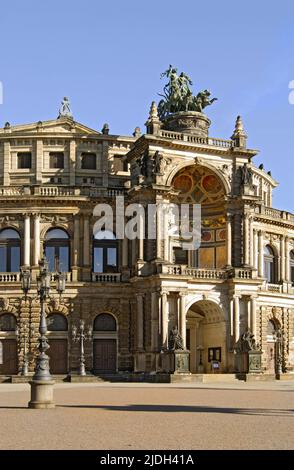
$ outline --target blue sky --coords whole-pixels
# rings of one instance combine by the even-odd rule
[[[266,170],[270,170],[281,186],[275,190],[274,206],[294,212],[292,197],[294,158],[294,105],[289,104],[289,82],[294,79],[294,0],[281,0],[277,2],[249,0],[242,3],[234,1],[162,0],[155,1],[113,0],[65,0],[42,2],[35,0],[0,2],[0,77],[4,90],[4,101],[0,108],[0,122],[23,123],[56,118],[62,96],[70,96],[75,119],[100,131],[104,122],[109,122],[111,134],[130,134],[136,126],[144,127],[151,101],[157,99],[163,85],[159,75],[171,63],[192,76],[194,92],[207,87],[220,99],[206,112],[212,121],[210,136],[228,139],[232,133],[236,116],[241,113],[248,135],[248,147],[260,149],[260,154],[255,159],[256,164],[263,162]]]

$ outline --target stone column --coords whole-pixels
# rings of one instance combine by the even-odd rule
[[[23,262],[25,266],[30,266],[30,215],[25,215],[24,222],[24,255]]]
[[[290,275],[291,277],[290,268],[289,249],[289,238],[287,237],[285,237],[285,278],[287,282],[291,282]]]
[[[158,342],[159,334],[159,310],[158,293],[156,292],[152,292],[151,297],[151,306],[152,310],[151,315],[151,350],[153,351],[157,351],[159,346]]]
[[[253,267],[254,267],[254,261],[255,263],[254,256],[254,235],[253,224],[253,220],[254,219],[250,218],[249,223],[249,234],[250,232],[249,244],[250,250],[249,248],[250,255],[249,253],[250,266]]]
[[[234,337],[234,301],[235,300],[231,299],[229,301],[229,310],[230,328],[230,336],[233,337]]]
[[[36,142],[35,164],[36,172],[36,183],[41,185],[42,181],[43,159],[43,141],[39,139]]]
[[[236,343],[239,339],[240,333],[240,306],[239,301],[240,297],[236,295],[234,297],[234,338]]]
[[[283,281],[285,280],[285,237],[282,235],[280,239],[280,280]]]
[[[258,269],[258,232],[255,228],[253,233],[254,235],[254,246],[253,244],[254,252],[254,267],[257,271]]]
[[[36,266],[38,265],[40,256],[40,218],[39,214],[35,214],[34,217],[34,254],[33,265]]]
[[[128,265],[128,237],[127,239],[126,235],[122,241],[122,265],[123,267],[127,267]]]
[[[263,277],[264,273],[264,266],[263,247],[263,232],[260,230],[258,233],[258,274],[261,277]]]
[[[250,329],[256,340],[256,297],[252,296],[250,300],[250,304],[251,316],[250,321],[251,319],[250,325]]]
[[[249,245],[249,218],[248,214],[244,214],[243,219],[243,225],[244,223],[243,231],[243,261],[244,265],[249,265],[249,249],[248,251]]]
[[[76,144],[75,140],[71,140],[69,146],[69,180],[70,186],[75,186],[75,177],[76,157]]]
[[[87,267],[90,265],[90,243],[89,239],[90,235],[89,220],[89,216],[85,214],[84,218],[83,229],[83,265]]]
[[[73,266],[77,267],[79,263],[79,248],[80,242],[80,218],[77,214],[74,219],[74,243],[73,262]]]
[[[185,302],[185,294],[180,292],[179,294],[180,300],[180,317],[179,315],[180,321],[180,325],[179,332],[182,338],[183,342],[183,348],[185,351],[186,347],[186,321]]]
[[[227,232],[226,251],[227,265],[229,268],[232,264],[232,218],[231,214],[228,214],[227,217]]]
[[[5,186],[9,186],[10,184],[10,173],[9,175],[10,167],[10,141],[5,141],[4,144],[4,154],[3,173],[3,185]]]
[[[167,292],[162,292],[161,297],[161,307],[162,311],[161,314],[162,318],[161,322],[162,326],[162,349],[167,349],[168,345],[168,319],[167,300]]]
[[[138,294],[136,295],[137,299],[137,320],[136,324],[137,328],[137,349],[141,352],[144,348],[144,333],[143,335],[144,329],[144,319],[143,300],[143,296],[142,294]]]
[[[168,226],[168,214],[167,209],[163,211],[164,233],[164,259],[165,261],[169,261],[169,245]]]

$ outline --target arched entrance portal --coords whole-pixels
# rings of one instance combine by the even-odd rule
[[[113,373],[117,371],[117,323],[115,317],[108,313],[103,313],[98,315],[97,315],[94,321],[93,336],[93,367],[94,373]]]
[[[17,347],[16,330],[16,319],[14,315],[9,313],[0,315],[0,375],[13,375],[18,373]]]
[[[227,358],[226,335],[226,323],[223,311],[216,303],[208,300],[202,300],[193,304],[189,309],[187,313],[187,347],[190,351],[190,371],[193,373],[212,373],[216,371],[223,372],[227,372]],[[217,363],[219,364],[219,369],[214,369],[212,365]]]
[[[47,352],[50,359],[50,372],[53,374],[66,374],[68,371],[68,324],[67,320],[65,316],[61,314],[52,314],[47,317],[48,338],[48,342],[50,347]]]
[[[281,343],[282,338],[281,331],[281,325],[279,321],[275,318],[273,319],[269,319],[267,325],[267,351],[266,349],[267,357],[267,374],[278,374],[279,370],[278,363],[280,362],[282,368],[283,362],[283,346]]]

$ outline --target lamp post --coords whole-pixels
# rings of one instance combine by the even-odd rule
[[[198,372],[201,373],[203,372],[203,368],[202,355],[204,349],[202,345],[200,345],[196,348],[199,352],[199,359],[198,368]]]
[[[80,342],[80,358],[79,375],[82,376],[86,376],[85,364],[84,347],[84,341],[90,341],[92,338],[92,329],[89,325],[87,333],[86,331],[85,333],[85,321],[81,319],[80,320],[79,331],[78,333],[78,328],[74,325],[73,324],[72,331],[72,338],[74,342]]]
[[[49,270],[48,262],[44,256],[40,262],[39,260],[39,274],[37,277],[37,291],[40,302],[41,309],[39,329],[40,336],[39,339],[38,351],[39,351],[36,361],[35,371],[31,383],[31,399],[28,405],[31,408],[54,408],[55,406],[53,399],[53,388],[54,382],[50,373],[49,362],[49,356],[45,353],[49,348],[46,335],[47,331],[46,315],[45,308],[47,298],[50,296],[51,282],[51,274]],[[21,277],[23,290],[26,297],[31,286],[31,272],[27,269],[23,269]],[[56,275],[56,290],[61,295],[65,289],[65,273],[60,273]]]

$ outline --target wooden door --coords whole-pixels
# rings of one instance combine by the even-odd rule
[[[53,374],[66,374],[68,371],[68,346],[67,339],[49,339],[48,343],[49,343],[50,348],[46,351],[50,359],[49,366],[50,364],[50,372]]]
[[[110,373],[116,371],[116,358],[117,354],[116,345],[116,339],[95,339],[93,347],[93,362],[94,366],[93,367],[95,372],[102,373]]]
[[[0,341],[0,375],[13,375],[18,373],[17,347],[17,342],[13,339],[5,339]]]

